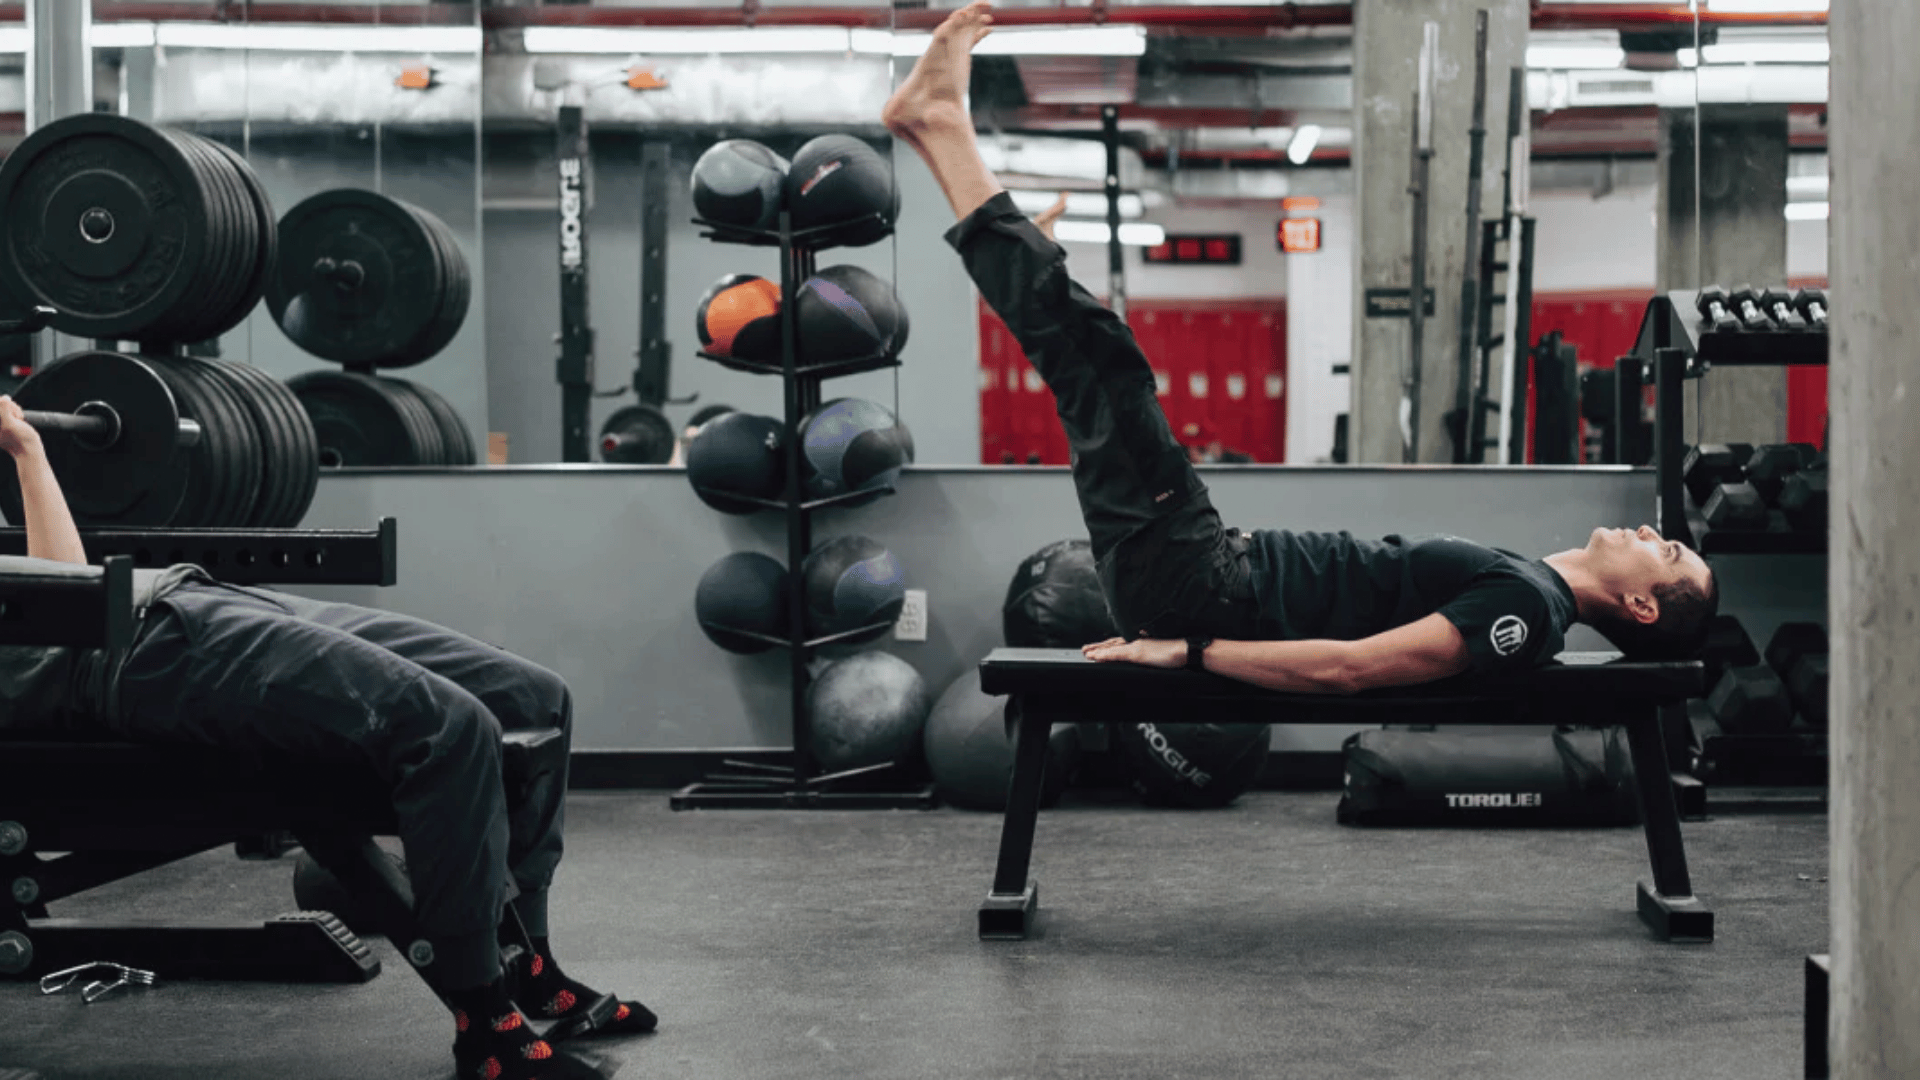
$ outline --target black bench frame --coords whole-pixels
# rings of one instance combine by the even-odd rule
[[[1009,696],[1008,717],[1015,730],[1015,756],[995,875],[989,895],[978,911],[978,932],[982,940],[1023,940],[1029,935],[1038,906],[1038,885],[1029,876],[1049,732],[1055,722],[1081,722],[1091,717],[1119,721],[1138,715],[1159,724],[1206,722],[1213,718],[1194,705],[1210,701],[1242,706],[1263,701],[1290,707],[1283,723],[1369,723],[1368,711],[1399,709],[1399,720],[1425,704],[1523,704],[1523,709],[1494,709],[1471,723],[1529,725],[1572,723],[1626,728],[1654,882],[1638,884],[1637,907],[1641,919],[1662,941],[1703,942],[1713,940],[1713,913],[1693,894],[1661,719],[1662,709],[1704,692],[1704,666],[1697,661],[1631,664],[1610,653],[1563,653],[1556,662],[1518,677],[1475,683],[1459,681],[1348,696],[1279,694],[1210,674],[1087,661],[1077,650],[996,649],[979,665],[985,692]]]
[[[291,832],[393,927],[411,926],[410,892],[371,839],[396,832],[389,795],[370,777],[304,769],[297,763],[249,763],[212,752],[91,741],[50,741],[44,736],[0,740],[0,977],[29,977],[86,962],[106,959],[157,971],[162,977],[365,982],[381,970],[364,943],[329,913],[298,912],[248,926],[142,917],[112,923],[52,917],[48,904],[216,848]],[[94,577],[11,575],[0,577],[0,644],[55,644],[76,647],[124,647],[132,631],[131,569],[189,559],[238,584],[393,584],[396,580],[397,524],[385,517],[371,531],[277,530],[82,530],[83,544],[105,571]],[[557,732],[511,733],[504,748],[503,770],[510,785],[552,766],[562,748]],[[23,530],[0,528],[0,553],[24,553]]]

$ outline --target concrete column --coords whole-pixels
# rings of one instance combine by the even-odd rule
[[[24,7],[30,40],[27,62],[28,96],[26,122],[29,131],[60,117],[91,111],[93,66],[88,33],[91,21],[91,3],[78,0],[31,0]]]
[[[1358,0],[1354,6],[1354,120],[1355,234],[1359,240],[1353,278],[1351,461],[1401,462],[1400,408],[1410,329],[1407,318],[1366,318],[1365,290],[1380,287],[1407,288],[1411,277],[1412,206],[1407,192],[1411,175],[1413,99],[1424,22],[1432,19],[1441,27],[1433,116],[1435,149],[1429,184],[1429,254],[1426,279],[1435,296],[1434,314],[1425,320],[1419,460],[1428,462],[1451,461],[1452,444],[1442,418],[1455,404],[1461,295],[1468,253],[1465,249],[1468,158],[1474,76],[1474,12],[1484,8],[1489,14],[1487,136],[1482,193],[1483,215],[1500,213],[1509,68],[1522,61],[1530,22],[1527,0]]]
[[[1830,1038],[1831,1075],[1849,1080],[1890,1080],[1920,1076],[1920,802],[1920,665],[1916,665],[1916,613],[1920,608],[1920,431],[1912,418],[1920,391],[1920,322],[1912,316],[1914,295],[1920,291],[1920,206],[1911,193],[1920,155],[1911,134],[1920,127],[1920,64],[1909,46],[1920,37],[1920,5],[1835,4],[1829,29],[1833,53],[1830,96],[1832,365],[1830,386],[1834,524],[1830,531],[1829,598],[1833,640],[1831,694],[1832,973]]]
[[[1706,285],[1772,287],[1786,284],[1787,226],[1785,216],[1788,145],[1787,105],[1704,105],[1696,110],[1663,110],[1661,118],[1660,177],[1657,277],[1658,289],[1691,291]],[[1720,369],[1689,388],[1687,441],[1783,442],[1786,434],[1786,372],[1784,368]]]

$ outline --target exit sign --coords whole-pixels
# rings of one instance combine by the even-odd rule
[[[1321,221],[1316,218],[1288,218],[1280,221],[1277,230],[1277,242],[1280,251],[1290,254],[1319,251],[1321,244]]]
[[[1168,235],[1163,243],[1143,249],[1146,263],[1236,265],[1241,263],[1241,237],[1236,234],[1220,235]]]

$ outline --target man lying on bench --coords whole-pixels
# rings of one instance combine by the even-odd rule
[[[1093,660],[1206,670],[1278,691],[1336,693],[1423,683],[1470,671],[1481,674],[1524,669],[1553,659],[1571,622],[1585,622],[1633,659],[1680,659],[1697,651],[1719,600],[1713,573],[1696,553],[1648,528],[1595,530],[1586,546],[1535,560],[1447,535],[1363,540],[1347,534],[1226,529],[1158,404],[1153,372],[1123,321],[1067,276],[1065,251],[1018,211],[979,156],[965,100],[972,47],[990,32],[989,5],[980,1],[950,15],[882,114],[888,129],[923,156],[960,221],[946,234],[988,304],[1001,316],[1053,393],[1072,452],[1072,472],[1109,607],[1130,640],[1114,639],[1084,649]]]
[[[459,1077],[510,1080],[558,1075],[567,1068],[527,1020],[556,1020],[566,1029],[603,996],[564,975],[549,950],[547,893],[561,855],[566,769],[532,785],[518,805],[507,805],[500,764],[503,730],[557,729],[570,738],[571,692],[555,673],[494,647],[411,617],[215,582],[195,565],[134,572],[139,624],[125,653],[55,648],[0,648],[0,724],[44,723],[50,735],[81,733],[143,743],[213,747],[249,759],[286,758],[372,770],[389,788],[407,858],[418,924],[434,950],[430,982],[454,1011],[456,1064]],[[34,569],[37,562],[86,563],[81,540],[37,434],[11,399],[0,395],[0,446],[12,459],[22,491],[29,558],[0,557],[0,573]],[[518,1001],[508,998],[497,934],[510,902],[534,944],[517,962]],[[594,1034],[637,1034],[653,1030],[657,1018],[637,1002],[624,1002]]]

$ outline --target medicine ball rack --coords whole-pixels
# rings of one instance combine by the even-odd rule
[[[1686,454],[1684,393],[1686,381],[1702,378],[1715,366],[1826,365],[1829,357],[1828,335],[1824,330],[1718,331],[1698,315],[1693,293],[1675,290],[1651,298],[1632,353],[1616,360],[1614,416],[1639,417],[1644,384],[1656,387],[1652,465],[1656,468],[1656,527],[1662,536],[1688,545],[1702,555],[1824,554],[1828,547],[1824,532],[1709,530],[1701,508],[1693,505],[1684,484],[1683,467]],[[1662,724],[1672,762],[1690,760],[1691,725],[1684,706],[1663,708]],[[1684,774],[1675,774],[1676,795],[1684,818],[1702,818],[1708,813],[1705,783]],[[1635,424],[1615,423],[1608,434],[1613,460],[1626,460],[1635,439]],[[1804,735],[1785,735],[1772,738],[1808,741]]]
[[[812,547],[811,512],[871,500],[875,491],[856,491],[814,500],[806,497],[800,441],[802,420],[823,402],[822,383],[828,379],[900,366],[898,358],[882,352],[804,367],[798,363],[797,295],[801,284],[816,272],[816,254],[836,246],[833,236],[885,216],[878,214],[812,229],[794,231],[789,210],[781,210],[777,228],[760,230],[694,218],[703,238],[726,244],[779,248],[781,358],[778,366],[700,352],[702,358],[751,374],[780,376],[784,387],[784,424],[787,447],[784,498],[774,500],[723,493],[728,500],[783,511],[786,519],[789,635],[782,638],[727,628],[727,632],[789,650],[793,765],[784,766],[725,759],[723,769],[672,794],[671,809],[931,809],[936,801],[930,784],[901,791],[897,765],[890,763],[816,776],[807,695],[812,676],[807,663],[820,647],[885,630],[892,622],[877,623],[828,636],[808,638],[806,589],[802,566]]]

